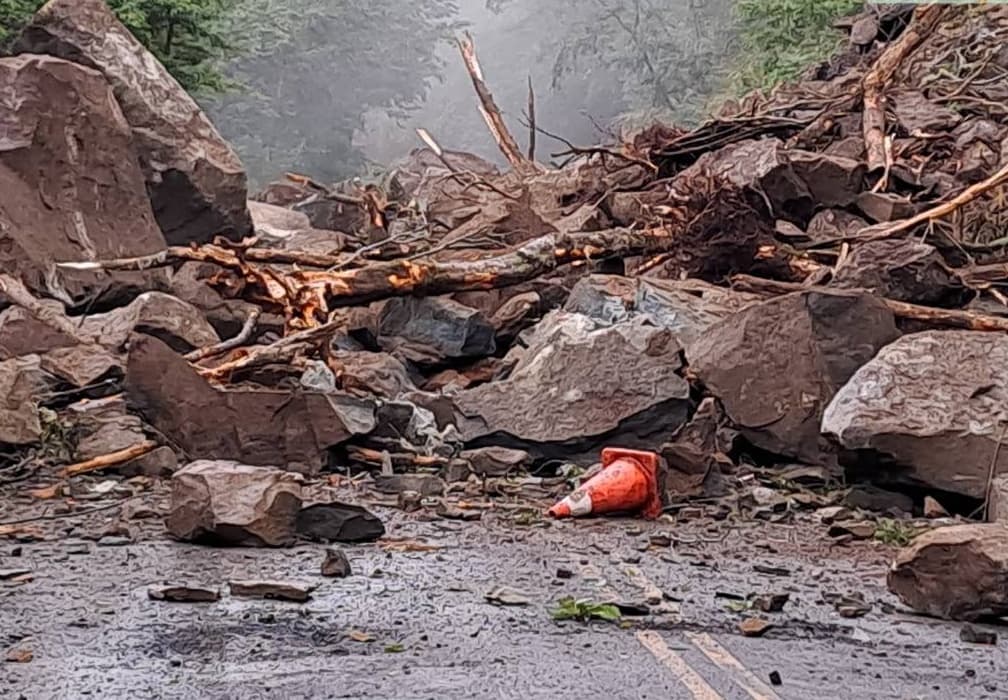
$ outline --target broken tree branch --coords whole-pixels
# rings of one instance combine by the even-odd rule
[[[234,337],[216,344],[195,350],[185,355],[185,359],[191,363],[195,363],[207,358],[223,354],[248,342],[263,311],[257,307],[251,311],[239,333]]]
[[[880,228],[872,227],[866,230],[863,235],[854,236],[865,240],[876,240],[889,237],[912,228],[918,224],[931,221],[945,216],[994,188],[1004,184],[1008,184],[1008,164],[988,178],[967,188],[958,195],[947,201],[922,212],[910,218],[884,225]]]
[[[196,367],[197,371],[206,378],[212,380],[219,380],[232,374],[237,371],[276,362],[287,362],[300,352],[327,339],[346,324],[346,315],[338,312],[327,322],[318,326],[294,333],[271,344],[250,347],[243,356],[214,367]]]
[[[939,4],[930,4],[916,8],[912,21],[900,37],[886,48],[862,81],[863,118],[862,127],[867,154],[868,172],[876,172],[885,168],[886,157],[885,150],[885,112],[883,94],[887,85],[901,64],[937,26],[944,15],[945,7]]]
[[[307,271],[293,273],[289,276],[312,296],[323,296],[331,308],[414,294],[434,295],[467,290],[483,290],[509,286],[534,278],[569,262],[608,256],[666,252],[675,240],[667,229],[658,228],[647,230],[611,229],[606,231],[550,234],[534,239],[511,251],[492,257],[471,261],[438,261],[433,259],[397,260],[334,273]]]
[[[158,447],[158,443],[149,440],[131,446],[127,448],[103,455],[81,462],[67,466],[60,470],[59,476],[66,478],[92,472],[119,465],[142,456],[152,451]]]
[[[295,173],[287,172],[284,176],[291,181],[314,190],[319,193],[325,198],[342,203],[360,206],[364,203],[363,199],[354,196],[332,191],[331,189],[307,176]]]
[[[1008,332],[1008,318],[952,309],[946,309],[923,306],[881,297],[877,297],[891,310],[896,317],[920,321],[942,326],[979,331]],[[740,274],[732,277],[732,286],[737,290],[765,295],[776,295],[799,291],[812,291],[835,295],[849,295],[861,293],[866,290],[833,289],[820,286],[807,287],[799,283],[777,281]]]
[[[504,122],[501,112],[484,80],[483,72],[477,57],[473,40],[468,32],[457,41],[460,52],[480,102],[480,111],[499,148],[513,169],[523,175],[535,174],[539,169],[521,154],[520,148]]]
[[[531,74],[528,77],[528,100],[527,104],[528,112],[529,131],[528,160],[535,162],[536,142],[536,121],[535,96]]]
[[[352,255],[327,255],[266,248],[240,247],[240,256],[234,251],[211,243],[199,247],[173,246],[154,254],[144,256],[98,261],[74,262],[60,262],[55,265],[60,268],[82,271],[108,271],[121,270],[140,271],[173,263],[190,261],[215,263],[227,267],[240,267],[242,261],[281,264],[291,264],[324,269],[342,265],[348,262]]]

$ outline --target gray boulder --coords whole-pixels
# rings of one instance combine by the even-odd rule
[[[680,346],[673,333],[637,319],[607,326],[579,313],[551,312],[530,334],[527,348],[515,348],[508,356],[515,362],[511,374],[505,379],[461,391],[454,397],[460,432],[470,447],[497,445],[520,448],[541,455],[593,454],[606,441],[628,447],[647,447],[668,436],[686,420],[689,403],[689,386],[681,376]]]
[[[1004,437],[1008,416],[1008,339],[1003,334],[966,331],[929,331],[907,335],[881,350],[874,359],[858,370],[835,396],[823,414],[821,431],[835,437],[844,448],[878,452],[896,464],[887,476],[976,498],[984,498],[993,457],[997,453],[996,473],[1008,470],[1008,450],[996,447]]]

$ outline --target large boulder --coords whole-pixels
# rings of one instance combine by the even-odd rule
[[[130,406],[192,459],[236,459],[251,465],[281,465],[290,470],[315,475],[327,462],[327,450],[344,442],[354,435],[369,433],[375,426],[375,408],[373,402],[338,393],[296,392],[238,387],[223,389],[212,386],[187,362],[156,337],[138,335],[132,338],[126,374],[126,391]]]
[[[969,620],[989,616],[1008,615],[1008,524],[993,523],[989,524],[967,524],[938,528],[919,535],[912,544],[898,553],[890,569],[887,579],[889,589],[910,607],[925,614],[948,619]]]
[[[54,55],[100,71],[115,90],[115,96],[130,126],[156,219],[169,243],[207,242],[217,235],[241,238],[252,229],[246,206],[247,190],[246,176],[239,158],[187,92],[118,20],[103,0],[51,0],[37,13],[17,42],[15,51]],[[110,211],[134,211],[105,202]]]
[[[836,395],[822,416],[822,432],[835,436],[842,446],[851,450],[870,450],[884,455],[892,465],[888,476],[918,484],[983,499],[993,460],[996,454],[995,474],[1008,469],[1008,449],[998,449],[1008,423],[1008,339],[1003,334],[967,331],[929,331],[907,335],[883,349],[873,360],[862,367]]]
[[[673,333],[638,319],[607,326],[579,313],[551,312],[529,335],[527,348],[516,348],[508,355],[515,365],[508,378],[461,391],[453,398],[459,414],[458,425],[464,440],[473,447],[494,444],[525,449],[538,455],[595,455],[597,448],[607,442],[628,447],[646,447],[666,438],[686,420],[689,403],[689,385],[681,376],[680,346]]]
[[[730,420],[752,444],[775,454],[812,462],[820,460],[819,427],[823,409],[849,378],[881,348],[899,336],[892,313],[880,300],[862,293],[797,292],[745,308],[712,327],[686,350],[691,369],[722,404]]]
[[[129,293],[122,288],[140,288],[145,278],[139,273],[56,270],[55,262],[84,261],[147,255],[164,249],[165,241],[155,222],[141,172],[131,145],[132,134],[105,79],[97,72],[63,60],[46,56],[21,55],[0,60],[0,269],[22,278],[30,289],[69,304],[110,293]]]
[[[167,531],[179,540],[242,546],[287,546],[295,541],[297,517],[302,505],[300,476],[274,468],[245,465],[230,461],[204,461],[191,463],[174,474],[171,481],[171,510],[166,519]]]
[[[37,442],[42,436],[42,427],[36,403],[38,397],[49,388],[48,378],[41,366],[38,356],[28,356],[0,361],[0,444],[23,445]]]

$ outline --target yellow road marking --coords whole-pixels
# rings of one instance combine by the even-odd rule
[[[651,631],[638,631],[635,638],[661,663],[671,671],[682,685],[686,687],[695,700],[725,700],[722,696],[699,675],[687,662],[668,646],[657,632]]]
[[[725,648],[708,634],[685,632],[686,637],[712,662],[731,676],[735,682],[747,692],[753,700],[781,700],[771,687],[764,682],[748,669]]]

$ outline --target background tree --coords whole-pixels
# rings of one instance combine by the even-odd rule
[[[147,48],[151,50],[173,75],[189,90],[221,89],[224,85],[223,77],[214,67],[228,46],[221,31],[221,22],[227,6],[223,0],[106,0],[120,19]],[[45,0],[0,0],[0,49],[6,48],[16,37],[20,30],[43,4]]]
[[[264,179],[288,169],[306,171],[322,179],[334,180],[357,172],[365,162],[353,141],[369,110],[379,109],[400,120],[425,99],[431,82],[440,78],[443,62],[437,48],[462,27],[456,20],[458,8],[454,0],[415,0],[406,4],[398,0],[238,0],[220,27],[223,32],[236,40],[237,57],[224,68],[226,75],[241,87],[223,94],[206,95],[201,98],[223,133],[235,143],[252,175]]]

